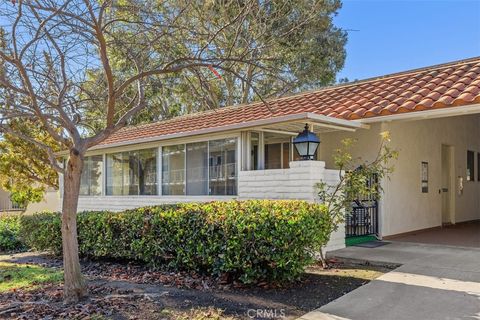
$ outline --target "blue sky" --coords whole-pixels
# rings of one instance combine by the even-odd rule
[[[346,77],[350,80],[362,79],[415,68],[447,62],[476,56],[480,56],[480,0],[439,0],[435,1],[407,0],[399,1],[343,0],[343,6],[334,21],[336,25],[343,28],[357,31],[349,31],[349,38],[347,46],[347,57],[344,69],[338,74],[338,78]]]

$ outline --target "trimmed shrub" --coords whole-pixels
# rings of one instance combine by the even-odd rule
[[[61,217],[60,213],[54,213],[45,211],[31,215],[25,215],[21,217],[20,224],[20,237],[23,242],[29,248],[41,251],[50,251],[59,256],[62,252],[61,225]]]
[[[20,216],[0,216],[0,252],[5,252],[16,251],[24,249],[24,246],[22,242],[19,237],[20,221]]]
[[[111,212],[86,212],[78,214],[79,248],[81,255],[98,258],[128,259],[145,262],[156,267],[166,267],[176,270],[193,270],[214,275],[229,274],[245,283],[249,283],[261,280],[293,280],[303,272],[303,268],[312,262],[314,254],[321,246],[326,244],[333,229],[333,223],[323,206],[302,201],[268,201],[250,200],[238,201],[182,204],[141,208],[117,213]],[[42,250],[48,249],[57,253],[61,253],[60,216],[54,213],[44,213],[22,218],[22,237],[30,247]]]

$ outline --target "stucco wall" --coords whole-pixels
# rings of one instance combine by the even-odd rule
[[[61,207],[60,197],[59,196],[59,191],[55,190],[47,190],[42,201],[38,203],[32,203],[28,205],[26,210],[25,213],[27,214],[31,214],[42,211],[60,211]]]
[[[351,153],[370,161],[374,158],[379,146],[379,133],[388,130],[391,135],[391,146],[399,151],[399,158],[395,163],[395,170],[390,179],[383,182],[384,194],[380,204],[380,221],[381,235],[386,236],[421,229],[433,227],[441,225],[442,196],[438,191],[442,188],[441,161],[442,144],[454,146],[455,150],[455,177],[460,176],[464,177],[464,191],[462,196],[455,192],[455,204],[456,222],[480,219],[479,201],[480,189],[480,183],[475,175],[475,182],[466,182],[466,158],[467,150],[480,152],[480,119],[478,115],[463,116],[412,121],[395,121],[378,124],[373,124],[369,130],[363,130],[353,133],[325,133],[321,137],[320,157],[325,158],[328,167],[332,167],[331,154],[338,145],[341,139],[347,137],[355,137],[358,141]],[[429,193],[421,193],[421,179],[420,174],[422,161],[429,162]]]

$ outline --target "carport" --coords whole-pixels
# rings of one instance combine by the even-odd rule
[[[419,243],[445,245],[452,246],[471,247],[480,248],[480,220],[467,222],[451,225],[447,225],[447,226],[414,232],[405,235],[395,236],[387,238],[394,241]]]
[[[388,130],[391,137],[390,147],[399,151],[399,158],[393,161],[394,169],[392,174],[381,182],[383,191],[379,200],[362,202],[346,219],[346,236],[356,237],[368,235],[375,235],[381,239],[459,246],[472,247],[480,247],[480,178],[480,105],[478,110],[471,109],[469,113],[459,115],[462,109],[451,110],[449,114],[442,110],[435,113],[421,112],[415,113],[408,118],[376,123],[369,122],[370,130],[359,130],[353,133],[335,132],[321,134],[320,156],[327,159],[327,167],[334,167],[334,163],[328,155],[333,153],[343,138],[352,138],[357,141],[351,152],[354,158],[371,160],[377,155],[380,133]]]

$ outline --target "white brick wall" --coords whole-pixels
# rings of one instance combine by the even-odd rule
[[[79,198],[78,211],[95,211],[102,210],[119,211],[127,209],[132,209],[147,206],[165,204],[184,202],[205,202],[218,200],[223,201],[231,200],[237,198],[230,196],[80,196]]]
[[[245,171],[239,172],[238,191],[238,195],[240,199],[297,199],[313,201],[316,199],[316,193],[314,185],[323,179],[325,175],[325,163],[321,161],[298,161],[290,163],[290,169],[277,169],[267,170]]]
[[[238,195],[239,199],[292,199],[312,201],[318,201],[315,185],[322,180],[328,184],[336,184],[339,180],[339,170],[325,169],[325,162],[321,161],[295,161],[290,163],[290,169],[257,170],[255,171],[243,171],[239,172],[238,183]],[[325,251],[331,251],[343,248],[345,247],[345,227],[342,223],[332,235],[330,240]]]

